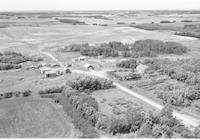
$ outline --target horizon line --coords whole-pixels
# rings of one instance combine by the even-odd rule
[[[92,9],[86,10],[88,9],[77,10],[79,9],[70,10],[64,9],[66,10],[60,10],[52,9],[50,10],[0,10],[0,12],[52,12],[50,11],[54,12],[59,11],[59,12],[72,11],[200,11],[200,9],[100,9],[102,10],[98,9]]]

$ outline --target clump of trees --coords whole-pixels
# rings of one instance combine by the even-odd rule
[[[25,56],[20,53],[10,51],[6,51],[1,55],[0,56],[0,63],[16,64],[24,63],[25,62],[29,61],[38,62],[43,60],[44,59],[38,56],[33,56],[29,57]],[[14,65],[13,66],[14,68]]]
[[[127,74],[128,75],[121,76],[121,75],[116,73],[116,71],[111,71],[106,73],[110,74],[109,75],[121,81],[126,80],[137,80],[141,78],[141,76],[142,75],[138,74],[132,72]]]
[[[172,110],[170,106],[166,106],[158,113],[146,112],[142,110],[143,109],[137,107],[128,109],[126,113],[124,118],[114,118],[110,120],[112,120],[109,127],[109,132],[113,134],[113,135],[120,134],[128,133],[130,134],[134,134],[133,137],[144,138],[159,138],[163,137],[168,138],[172,138],[174,133],[177,133],[182,136],[184,132],[180,131],[181,130],[186,130],[192,133],[177,120],[173,117],[172,112]]]
[[[125,44],[121,42],[114,41],[107,43],[102,43],[94,45],[92,45],[92,46],[86,43],[84,44],[73,44],[66,46],[62,49],[58,49],[62,52],[66,52],[71,51],[77,52],[80,51],[81,55],[89,56],[93,56],[93,57],[97,56],[112,57],[117,57],[120,55],[124,57],[131,57],[135,58],[142,57],[156,57],[158,53],[159,54],[174,54],[181,55],[187,52],[188,50],[186,47],[178,43],[174,42],[165,42],[158,40],[152,40],[149,39],[145,40],[139,40],[137,41],[133,44]]]
[[[59,22],[63,23],[67,23],[75,25],[77,24],[80,25],[85,25],[86,23],[85,22],[73,19],[59,19]]]
[[[115,87],[113,84],[113,81],[102,78],[98,78],[89,76],[84,76],[86,77],[80,77],[76,79],[73,81],[71,81],[67,82],[67,85],[71,87],[73,89],[80,91],[92,91],[102,89],[107,89]]]
[[[19,97],[26,97],[30,96],[32,91],[30,90],[26,90],[22,91],[14,91],[6,92],[1,94],[1,100],[2,98],[6,98]]]
[[[184,19],[186,20],[181,20],[181,22],[192,22],[192,20],[190,20]]]
[[[72,121],[77,129],[79,129],[83,134],[84,135],[80,137],[87,137],[92,138],[99,137],[99,136],[98,132],[94,129],[94,126],[96,122],[96,115],[98,111],[98,104],[95,99],[88,95],[84,93],[78,92],[67,87],[63,90],[63,97],[59,99],[61,100],[59,102],[63,107],[63,108],[66,112],[72,119]]]
[[[175,23],[176,21],[175,20],[171,21],[167,20],[163,20],[159,22],[162,23]]]
[[[58,93],[62,93],[64,86],[54,86],[56,87],[46,88],[42,90],[40,90],[39,89],[38,94],[42,95],[43,94],[51,94]]]
[[[174,42],[165,42],[158,40],[152,40],[148,39],[146,40],[139,40],[135,42],[132,46],[132,51],[139,52],[144,52],[144,56],[152,53],[161,54],[172,54],[181,55],[187,52],[188,51],[187,47],[184,46],[178,43]]]
[[[200,34],[195,32],[183,31],[181,32],[180,30],[179,32],[175,32],[175,35],[185,36],[189,37],[200,38]]]
[[[59,51],[64,52],[80,52],[81,48],[85,48],[89,47],[89,44],[87,43],[83,43],[85,44],[73,44],[67,45],[63,48],[59,49]]]
[[[199,68],[200,60],[198,59],[190,59],[182,60],[172,61],[168,59],[148,59],[143,62],[143,63],[149,66],[147,70],[148,71],[156,71],[161,74],[167,75],[168,76],[172,79],[182,82],[186,85],[186,86],[177,88],[177,86],[167,85],[163,87],[157,89],[155,92],[158,98],[162,99],[165,103],[169,103],[176,106],[188,106],[195,100],[196,100],[200,99],[200,89],[199,85],[200,81],[200,66]]]
[[[0,63],[0,70],[6,70],[15,69],[19,69],[23,66],[16,64],[4,63]]]
[[[117,67],[126,68],[135,69],[138,65],[137,61],[134,59],[127,59],[129,60],[124,60],[116,64]]]

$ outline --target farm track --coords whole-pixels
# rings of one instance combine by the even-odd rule
[[[138,93],[137,93],[118,83],[114,82],[114,85],[118,88],[125,92],[126,93],[127,93],[139,99],[160,110],[165,106],[163,106],[155,102],[150,99],[143,96]],[[182,114],[176,111],[173,111],[173,116],[182,121],[183,124],[188,127],[198,127],[200,123],[200,121],[197,119],[191,116],[184,114]],[[109,79],[106,74],[105,71],[92,71],[88,72],[79,70],[72,70],[73,73],[76,73],[88,75],[95,76],[97,77]],[[58,60],[60,64],[61,63],[63,62],[61,62],[51,54],[47,52],[43,53],[44,54],[48,54],[46,55],[50,57],[57,62]]]

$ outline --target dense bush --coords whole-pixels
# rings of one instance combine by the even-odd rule
[[[197,38],[200,38],[200,34],[198,33],[186,31],[178,31],[180,32],[175,32],[175,35],[185,36]]]
[[[153,31],[151,30],[171,30],[175,31],[180,29],[180,27],[172,26],[161,26],[163,25],[152,23],[154,24],[150,23],[141,23],[143,24],[131,25],[129,26],[134,27],[141,29]]]
[[[25,63],[23,62],[31,61],[36,62],[41,61],[44,59],[38,56],[33,56],[29,57],[25,56],[20,53],[9,51],[5,51],[3,55],[0,55],[0,63],[4,63],[15,64]]]
[[[156,90],[155,93],[156,94],[158,98],[162,99],[165,104],[169,104],[177,106],[189,106],[191,104],[191,100],[187,97],[186,98],[186,93],[185,89],[176,89],[176,87],[172,86],[169,88],[168,84],[167,87],[163,87],[163,90],[161,89]]]
[[[63,107],[63,108],[67,114],[68,115],[71,117],[72,121],[76,128],[80,130],[83,134],[81,137],[90,138],[95,138],[99,137],[99,136],[98,132],[94,129],[95,128],[91,126],[89,121],[87,119],[83,118],[79,110],[75,109],[73,105],[69,103],[67,99],[63,98],[62,98],[60,102]]]
[[[77,24],[81,25],[85,25],[86,23],[85,22],[73,19],[60,19],[58,20],[62,23],[68,23],[76,25]]]
[[[23,66],[16,64],[2,63],[0,63],[0,64],[0,70],[6,70],[15,69],[19,69]]]
[[[163,20],[159,22],[162,23],[175,23],[177,21],[173,20],[175,21]]]
[[[192,20],[181,20],[181,22],[192,22]]]
[[[45,94],[58,93],[62,93],[62,91],[64,87],[65,86],[62,86],[58,87],[60,86],[56,86],[54,87],[48,88],[38,91],[38,94],[42,95]]]
[[[127,24],[124,22],[117,22],[117,24]]]
[[[124,60],[119,63],[116,64],[117,67],[126,68],[128,68],[135,69],[137,66],[138,65],[136,60],[134,59],[130,59],[128,60]]]
[[[89,90],[92,91],[102,89],[108,89],[114,87],[113,82],[110,80],[105,79],[101,78],[92,77],[88,76],[84,77],[80,77],[76,79],[73,81],[69,81],[67,84],[73,89],[81,91]]]

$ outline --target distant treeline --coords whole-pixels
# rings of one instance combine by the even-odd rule
[[[140,57],[155,57],[159,54],[172,54],[181,55],[188,52],[189,51],[186,46],[181,45],[180,43],[174,42],[165,42],[158,40],[154,40],[149,39],[145,40],[139,40],[134,43],[130,44],[125,44],[121,42],[117,42],[115,41],[107,43],[103,43],[95,45],[89,45],[88,43],[84,44],[74,44],[68,45],[58,51],[65,52],[71,51],[76,52],[80,52],[81,55],[90,56],[94,56],[113,57],[117,57],[120,55],[122,55],[124,57],[131,57],[135,58]]]

